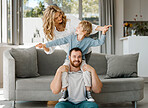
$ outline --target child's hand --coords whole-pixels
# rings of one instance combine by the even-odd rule
[[[41,43],[38,44],[34,47],[43,48],[43,44]]]
[[[107,30],[108,32],[109,27],[112,27],[112,25],[106,25],[108,26],[104,25],[106,26],[101,27],[103,26],[99,26],[95,29],[98,31],[102,31]]]
[[[46,44],[42,44],[43,49],[47,52],[49,52],[49,48],[46,47]]]
[[[108,30],[108,28],[104,28],[102,31],[102,34],[105,35]]]

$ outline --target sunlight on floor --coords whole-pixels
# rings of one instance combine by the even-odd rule
[[[0,105],[0,108],[4,108],[5,105]]]
[[[3,91],[3,90],[4,89],[0,88],[0,100],[4,100]],[[0,108],[1,108],[1,107],[0,106]]]
[[[1,87],[0,89],[0,95],[4,94],[3,93],[3,89]]]

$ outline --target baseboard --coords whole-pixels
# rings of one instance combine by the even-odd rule
[[[147,83],[148,83],[148,77],[142,77],[144,78],[144,82]]]

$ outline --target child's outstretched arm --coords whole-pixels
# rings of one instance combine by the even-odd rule
[[[111,27],[113,26],[111,25],[107,25],[103,26],[96,26],[98,27],[94,30],[99,31],[104,31],[104,29],[108,30],[110,26]]]
[[[90,39],[90,47],[100,46],[100,45],[104,44],[106,36],[106,32],[108,31],[108,28],[104,29],[103,28],[101,38],[99,39],[93,40],[95,39]]]
[[[49,52],[49,48],[48,47],[56,46],[65,44],[69,42],[70,42],[70,40],[71,36],[68,36],[66,37],[54,40],[50,42],[48,42],[45,44],[40,43],[36,45],[36,47],[41,48],[42,48],[46,51]]]

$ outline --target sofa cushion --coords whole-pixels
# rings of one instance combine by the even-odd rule
[[[88,62],[88,64],[92,66],[96,71],[98,75],[100,75],[104,74],[105,75],[107,71],[107,61],[105,55],[105,54],[92,53],[90,58]]]
[[[20,48],[16,49],[12,48],[10,51],[11,54],[15,60],[15,64],[16,74],[17,77],[35,77],[39,76],[38,72],[37,59],[37,55],[36,48],[34,47],[30,47],[32,48],[28,48],[26,49]]]
[[[56,50],[51,54],[47,54],[42,50],[44,49],[37,49],[37,54],[38,64],[39,74],[42,75],[53,75],[55,74],[57,69],[62,65],[63,65],[64,61],[65,61],[66,55],[65,51],[61,50]]]
[[[118,92],[123,91],[138,90],[143,89],[143,78],[138,77],[136,78],[122,78],[108,79],[104,79],[105,75],[99,75],[99,77],[103,84],[102,92],[104,93],[105,92],[115,92],[120,91]],[[17,78],[16,83],[16,89],[19,90],[36,91],[51,91],[50,86],[51,81],[53,80],[54,76],[39,76],[41,77],[33,78]]]
[[[110,92],[114,92],[127,91],[140,90],[144,88],[144,79],[142,77],[130,78],[118,78],[108,79],[104,79],[105,77],[105,75],[99,75],[100,80],[102,81],[103,85],[101,92],[101,93]]]
[[[138,53],[134,54],[120,55],[106,55],[107,61],[107,74],[105,78],[109,78],[124,77],[137,77],[137,65],[139,54],[140,53]]]
[[[51,91],[50,86],[51,81],[53,80],[54,76],[50,75],[52,76],[48,75],[45,75],[47,76],[41,76],[34,78],[17,78],[16,83],[16,89],[19,90],[32,90],[37,91],[35,90],[40,91]]]

